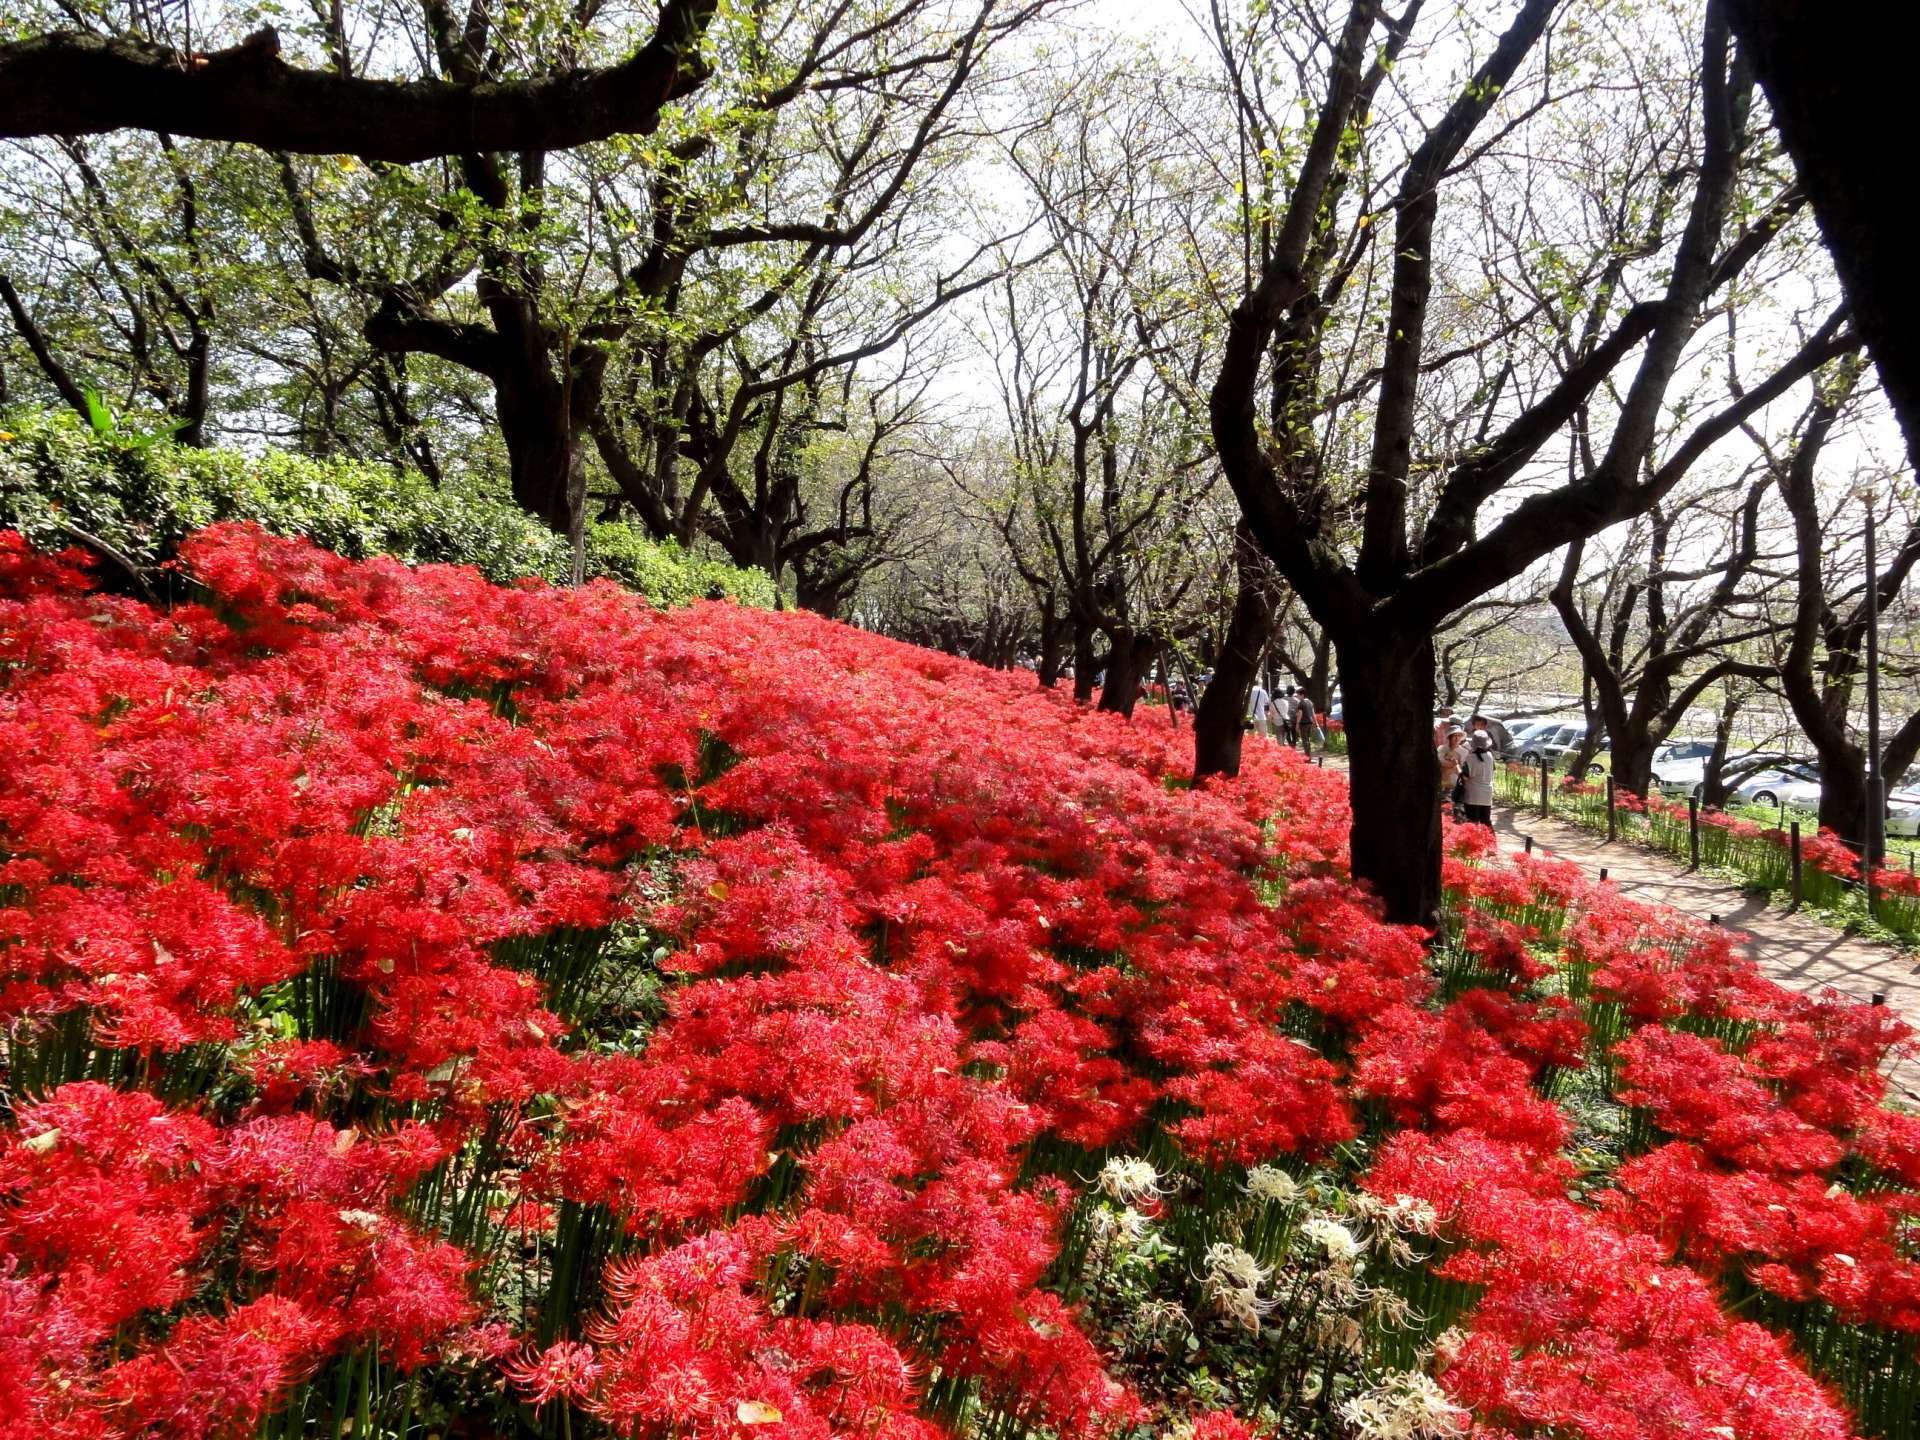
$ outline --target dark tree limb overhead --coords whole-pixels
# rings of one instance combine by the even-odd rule
[[[665,0],[653,38],[630,57],[616,65],[504,82],[368,79],[291,65],[280,57],[278,38],[269,28],[226,50],[187,54],[127,38],[56,32],[0,46],[0,138],[90,134],[129,127],[305,154],[344,154],[396,164],[471,152],[560,150],[617,135],[651,133],[664,106],[698,86],[708,73],[699,49],[717,0]]]
[[[1910,457],[1920,457],[1920,274],[1912,264],[1909,186],[1888,178],[1889,139],[1906,131],[1911,106],[1908,57],[1903,46],[1882,44],[1877,6],[1830,6],[1813,0],[1726,0],[1730,26],[1749,55],[1835,264],[1860,329],[1906,439]]]

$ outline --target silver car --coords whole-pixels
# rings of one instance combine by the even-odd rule
[[[1714,742],[1702,740],[1681,740],[1669,742],[1656,751],[1651,767],[1651,776],[1655,787],[1668,794],[1683,795],[1700,793],[1704,781],[1706,764],[1712,753]],[[1722,776],[1738,775],[1742,763],[1749,763],[1758,752],[1749,750],[1727,755],[1722,764]]]
[[[1550,733],[1571,722],[1561,717],[1520,721],[1508,727],[1508,743],[1501,748],[1501,754],[1508,759],[1518,758],[1531,739]]]
[[[1811,765],[1789,765],[1774,769],[1764,770],[1750,776],[1731,792],[1729,803],[1768,806],[1810,813],[1817,812],[1820,804],[1821,786],[1818,769]]]
[[[1544,762],[1550,767],[1561,767],[1568,757],[1577,752],[1586,739],[1588,727],[1584,722],[1571,722],[1538,731],[1515,744],[1522,764],[1538,765]],[[1604,775],[1605,768],[1596,760],[1588,763],[1586,774],[1590,777]],[[1604,749],[1606,738],[1603,734],[1601,744]]]

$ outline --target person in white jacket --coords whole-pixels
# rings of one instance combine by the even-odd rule
[[[1466,821],[1492,827],[1492,807],[1496,760],[1492,739],[1485,731],[1472,734],[1462,764],[1462,774],[1464,781],[1464,807]]]

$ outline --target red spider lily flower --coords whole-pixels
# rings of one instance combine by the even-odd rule
[[[803,615],[704,604],[665,614],[611,585],[491,587],[470,570],[350,561],[242,526],[214,526],[181,551],[207,602],[163,613],[93,592],[84,563],[0,540],[0,848],[0,1022],[7,1030],[13,1122],[0,1135],[0,1407],[54,1437],[250,1433],[334,1359],[371,1355],[382,1375],[457,1366],[637,1436],[938,1440],[927,1377],[963,1381],[987,1412],[1072,1440],[1098,1440],[1151,1418],[1113,1373],[1089,1317],[1052,1291],[1088,1150],[1174,1146],[1180,1167],[1238,1195],[1238,1169],[1293,1155],[1367,1170],[1366,1184],[1434,1207],[1440,1276],[1480,1286],[1439,1374],[1482,1432],[1838,1437],[1842,1415],[1776,1335],[1730,1318],[1713,1286],[1731,1274],[1863,1324],[1910,1325],[1912,1265],[1901,1245],[1920,1140],[1884,1103],[1879,1065],[1907,1040],[1884,1016],[1772,986],[1716,931],[1634,904],[1547,857],[1500,857],[1484,830],[1451,830],[1445,877],[1464,915],[1467,988],[1347,877],[1344,780],[1275,746],[1251,745],[1239,778],[1183,785],[1189,740],[1156,711],[1123,721],[1000,674]],[[1553,1077],[1586,1061],[1658,1143],[1578,1201]],[[562,1274],[574,1226],[613,1236],[626,1256],[602,1278]],[[534,1350],[519,1339],[550,1296],[604,1292],[605,1313],[540,1315],[568,1339]],[[1248,1440],[1249,1426],[1220,1411],[1192,1422],[1198,1440]],[[492,1278],[518,1260],[531,1283],[523,1309]]]

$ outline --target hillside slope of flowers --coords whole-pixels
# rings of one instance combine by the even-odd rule
[[[1261,742],[1235,785],[1186,789],[1184,739],[1159,716],[1092,716],[1011,677],[804,616],[709,604],[662,613],[612,586],[495,588],[465,570],[356,562],[235,525],[201,532],[181,552],[205,602],[162,614],[94,591],[82,565],[0,536],[0,983],[7,1113],[0,1135],[0,1436],[587,1435],[785,1440],[1192,1434],[1781,1437],[1914,1436],[1920,1413],[1920,1122],[1884,1108],[1878,1064],[1903,1038],[1884,1013],[1780,990],[1733,956],[1723,934],[1625,903],[1553,863],[1500,862],[1467,830],[1448,861],[1459,934],[1442,946],[1383,923],[1342,874],[1346,819],[1337,779]]]

